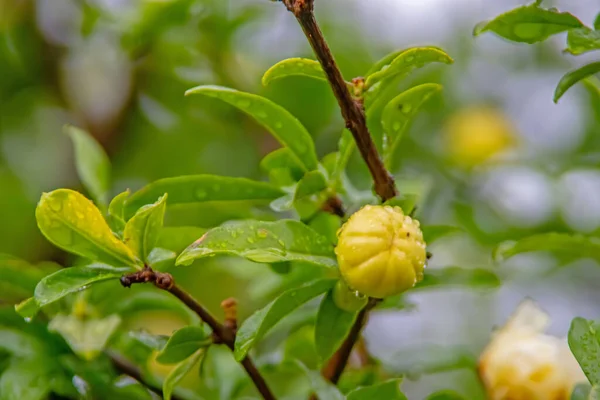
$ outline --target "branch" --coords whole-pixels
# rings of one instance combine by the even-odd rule
[[[386,169],[377,151],[366,124],[366,119],[361,98],[354,98],[350,92],[332,54],[330,49],[315,19],[313,10],[314,0],[283,0],[288,10],[293,13],[301,26],[328,79],[339,105],[347,127],[351,132],[363,159],[364,159],[373,178],[375,192],[384,202],[398,195],[393,178]]]
[[[189,308],[195,312],[205,323],[211,327],[215,338],[215,342],[224,344],[232,350],[234,349],[235,341],[235,332],[232,328],[222,324],[207,310],[188,293],[175,283],[171,275],[167,273],[155,272],[150,267],[145,267],[143,270],[121,277],[121,284],[126,287],[136,283],[141,283],[152,282],[159,288],[168,291],[176,297]],[[271,391],[266,382],[249,356],[247,356],[240,362],[243,366],[259,392],[265,400],[275,400],[275,396]]]
[[[353,348],[359,337],[362,329],[366,323],[369,311],[373,309],[377,305],[380,300],[371,298],[367,304],[359,313],[348,335],[340,347],[331,358],[323,369],[322,372],[323,377],[335,384],[338,382],[347,364]]]

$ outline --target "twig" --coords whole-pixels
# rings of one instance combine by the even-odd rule
[[[159,288],[168,291],[176,297],[199,316],[206,324],[210,326],[217,342],[224,344],[232,350],[234,349],[235,339],[235,332],[229,327],[222,324],[209,312],[187,292],[175,283],[171,275],[167,273],[156,272],[146,266],[143,270],[130,274],[126,275],[121,278],[121,284],[126,287],[136,283],[141,283],[152,282]],[[240,362],[246,371],[261,395],[266,400],[275,400],[275,396],[271,391],[266,382],[249,356],[247,356]]]
[[[367,127],[362,99],[353,97],[349,90],[326,41],[315,19],[313,10],[314,0],[283,0],[288,10],[293,13],[301,26],[327,77],[337,100],[347,127],[351,132],[359,150],[368,167],[373,178],[375,191],[384,202],[398,195],[393,178],[386,169],[378,153]]]
[[[335,384],[338,382],[347,364],[353,348],[359,337],[362,329],[366,322],[369,311],[375,307],[380,300],[371,298],[367,304],[359,313],[348,335],[340,347],[328,362],[322,371],[322,375],[328,380]]]

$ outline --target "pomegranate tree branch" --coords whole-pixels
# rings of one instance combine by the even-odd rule
[[[389,200],[398,194],[395,186],[394,179],[385,167],[380,157],[367,127],[362,98],[353,97],[349,90],[337,64],[314,16],[314,0],[282,0],[288,10],[292,12],[298,21],[325,73],[340,107],[346,126],[351,132],[363,159],[364,159],[373,178],[375,191],[382,201]]]

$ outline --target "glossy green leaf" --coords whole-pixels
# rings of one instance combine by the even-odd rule
[[[199,94],[220,99],[238,108],[254,118],[263,126],[284,146],[290,150],[299,163],[303,165],[306,171],[316,170],[318,163],[314,143],[310,134],[302,124],[284,108],[261,96],[242,92],[228,88],[208,85],[196,87],[187,91],[185,95]]]
[[[572,352],[589,381],[594,386],[600,386],[600,326],[597,322],[578,317],[572,320],[568,335],[568,343]]]
[[[429,63],[438,62],[449,64],[453,63],[453,59],[445,52],[441,49],[436,47],[417,47],[404,50],[397,55],[390,63],[385,65],[379,70],[366,77],[365,84],[365,89],[368,90],[373,87],[379,82],[397,75],[405,75],[417,68],[420,68]]]
[[[342,223],[342,219],[338,216],[327,212],[319,212],[318,214],[311,218],[308,224],[311,228],[320,234],[328,239],[330,243],[335,245],[337,242],[337,233],[340,228]]]
[[[82,319],[74,315],[65,315],[59,314],[52,319],[48,325],[48,329],[61,334],[75,353],[86,360],[91,360],[101,353],[121,322],[121,318],[117,315],[111,315],[104,318],[94,318]]]
[[[166,207],[167,193],[158,199],[154,204],[143,206],[137,212],[126,224],[123,234],[124,241],[131,250],[138,257],[146,262],[148,261],[148,256],[155,247],[159,237],[160,231],[162,228]]]
[[[580,81],[597,73],[600,72],[600,62],[593,62],[595,63],[588,64],[580,68],[570,72],[564,75],[559,82],[555,91],[554,96],[554,102],[558,102],[558,101],[564,94],[567,90]]]
[[[125,214],[128,218],[135,214],[139,208],[145,205],[154,203],[158,197],[168,194],[169,205],[186,204],[192,203],[246,201],[256,203],[267,203],[284,194],[281,190],[268,183],[255,181],[243,178],[209,175],[190,175],[157,180],[141,189],[130,196],[126,203]]]
[[[584,258],[589,258],[600,262],[600,240],[596,238],[579,235],[575,235],[563,233],[554,233],[552,232],[533,235],[516,241],[503,243],[494,250],[494,259],[501,261],[519,254],[530,252],[549,252],[559,257],[566,262],[577,259]]]
[[[549,9],[541,8],[537,2],[525,6],[519,7],[501,15],[490,21],[485,21],[478,24],[475,28],[473,34],[477,36],[487,31],[491,31],[502,37],[516,42],[531,43],[542,41],[555,34],[563,32],[570,29],[583,27],[583,24],[577,18],[569,13],[564,12],[560,12],[554,8]]]
[[[358,388],[347,394],[347,400],[371,400],[375,399],[396,400],[407,400],[406,396],[401,392],[399,387],[401,382],[401,379],[394,379],[371,386]]]
[[[290,184],[300,179],[304,173],[304,167],[296,159],[288,148],[284,147],[271,152],[262,159],[259,167],[269,174],[274,171],[286,171],[289,175],[292,181],[285,184]]]
[[[245,358],[249,350],[253,347],[254,343],[258,341],[274,326],[283,318],[302,305],[330,289],[337,282],[332,279],[322,279],[299,287],[291,289],[283,293],[265,307],[257,311],[244,321],[237,333],[234,353],[236,360],[240,361]]]
[[[357,312],[351,312],[340,309],[335,303],[333,297],[333,292],[331,291],[322,299],[317,315],[314,334],[316,350],[322,362],[328,360],[340,346],[347,336],[357,316]]]
[[[128,268],[115,268],[102,264],[91,264],[86,266],[66,268],[58,271],[42,279],[35,288],[35,299],[40,307],[50,304],[72,293],[78,292],[92,284],[109,280],[118,280],[125,273],[132,271]]]
[[[43,194],[36,208],[36,217],[39,228],[46,238],[59,248],[92,260],[116,266],[135,266],[138,262],[130,249],[113,234],[100,212],[93,203],[78,192],[67,189],[59,189],[52,192]]]
[[[447,390],[437,392],[433,393],[426,398],[426,400],[465,400],[465,397],[455,392]]]
[[[34,296],[24,300],[18,304],[15,305],[15,311],[24,318],[29,320],[33,318],[39,311],[40,308]]]
[[[126,224],[125,213],[125,204],[130,194],[130,190],[126,190],[113,198],[109,204],[108,208],[107,221],[112,230],[120,234],[122,234]]]
[[[428,244],[432,243],[437,240],[445,236],[451,235],[457,233],[461,231],[461,229],[457,227],[444,225],[426,225],[421,227],[423,234],[425,242]]]
[[[298,361],[296,363],[300,369],[304,372],[308,379],[310,383],[312,389],[319,399],[336,400],[344,400],[344,397],[337,387],[323,378],[320,372],[308,369],[305,365]]]
[[[392,63],[393,60],[406,50],[405,48],[400,50],[396,50],[387,54],[376,62],[367,72],[364,76],[369,76],[376,72],[380,71],[385,67]]]
[[[168,375],[165,379],[162,386],[163,392],[163,396],[164,400],[171,400],[174,390],[176,386],[191,370],[196,364],[200,362],[204,354],[204,350],[199,350],[190,357],[176,366]]]
[[[147,258],[146,263],[155,270],[163,272],[175,266],[177,256],[176,252],[166,249],[155,247],[150,253]]]
[[[420,110],[423,104],[432,96],[442,90],[442,86],[434,83],[427,83],[409,89],[392,99],[383,109],[381,121],[383,128],[387,138],[387,145],[384,149],[384,159],[387,167],[389,168],[393,165],[394,159],[394,155],[396,154],[403,136],[407,131],[412,121]]]
[[[105,206],[108,202],[107,198],[110,187],[110,161],[104,150],[98,142],[88,133],[80,129],[73,126],[65,126],[65,131],[71,138],[73,142],[75,151],[75,162],[78,175],[84,185],[91,195],[100,205]]]
[[[303,261],[326,267],[333,267],[337,265],[333,251],[333,246],[323,237],[307,226],[298,221],[292,220],[282,220],[271,222],[246,220],[242,221],[233,221],[208,231],[205,235],[192,244],[181,253],[177,260],[177,265],[187,264],[199,258],[220,254],[228,254],[241,256],[255,262],[266,263],[289,261]]]
[[[344,172],[352,154],[355,144],[352,134],[348,129],[343,129],[338,145],[338,159],[334,169],[331,175],[331,180],[338,188],[341,184],[342,176]]]
[[[166,364],[174,364],[182,361],[189,357],[200,349],[207,347],[212,343],[212,337],[210,332],[202,326],[186,326],[174,332],[164,347],[157,356],[156,359],[159,363]]]
[[[267,86],[274,80],[291,76],[304,76],[325,81],[328,81],[319,62],[314,60],[303,58],[290,58],[281,61],[269,68],[262,77],[262,85]]]
[[[427,289],[441,287],[464,287],[482,289],[490,289],[499,287],[501,284],[499,277],[491,271],[485,269],[479,268],[443,267],[445,268],[429,268],[425,270],[423,280],[416,285],[414,289]]]
[[[569,30],[567,38],[567,48],[565,51],[575,55],[577,55],[596,50],[600,50],[600,31],[591,29],[587,27],[583,27],[581,28]]]
[[[306,173],[304,176],[298,183],[295,190],[293,203],[301,219],[307,219],[311,217],[321,209],[323,203],[326,199],[328,197],[326,192],[325,192],[328,186],[325,176],[320,171],[316,170]]]
[[[592,397],[592,386],[588,383],[578,383],[574,388],[571,394],[570,400],[591,400],[599,397]]]
[[[178,253],[184,250],[186,247],[206,233],[207,229],[194,226],[179,226],[175,227],[163,227],[160,231],[156,246],[162,248]]]

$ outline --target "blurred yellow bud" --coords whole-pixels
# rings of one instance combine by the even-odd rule
[[[383,298],[395,295],[411,288],[422,279],[426,260],[426,247],[420,227],[419,222],[404,214],[399,207],[367,205],[351,216],[338,232],[338,244],[335,250],[341,274],[349,287],[367,296],[378,298]]]
[[[544,333],[550,319],[533,301],[527,300],[521,304],[505,326],[499,329],[494,335],[490,343],[481,355],[479,363],[479,373],[490,400],[568,400],[575,384],[586,381],[586,378],[568,347],[567,341]]]
[[[513,147],[516,141],[515,130],[507,117],[497,110],[489,107],[478,106],[464,109],[455,114],[448,120],[445,129],[446,148],[452,161],[457,164],[464,167],[470,167],[481,164],[496,155]]]

